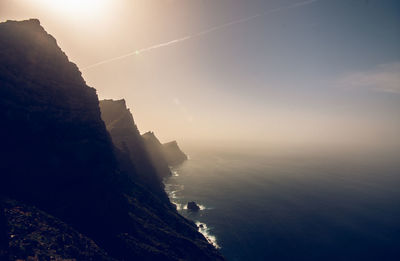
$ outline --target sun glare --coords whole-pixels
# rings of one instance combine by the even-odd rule
[[[43,5],[43,7],[48,9],[51,11],[56,12],[62,15],[75,16],[84,16],[90,18],[101,15],[107,9],[107,5],[111,0],[37,0],[38,4]]]

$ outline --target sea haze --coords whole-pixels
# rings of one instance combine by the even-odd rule
[[[228,260],[400,260],[400,162],[399,151],[351,152],[322,152],[317,150],[277,151],[268,149],[258,153],[240,150],[206,149],[190,147],[185,149],[191,158],[174,171],[174,176],[166,180],[166,188],[171,200],[177,204],[180,213],[199,224],[203,224],[202,231],[220,250]],[[185,203],[195,200],[202,209],[197,213],[191,213],[185,207]]]

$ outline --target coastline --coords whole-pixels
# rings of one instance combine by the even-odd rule
[[[171,167],[172,176],[164,178],[163,182],[165,186],[165,191],[167,194],[171,203],[175,205],[178,212],[183,217],[192,221],[196,224],[198,231],[205,237],[207,241],[217,249],[221,249],[221,247],[218,243],[217,238],[212,232],[212,228],[208,226],[205,222],[200,221],[201,216],[206,215],[206,210],[214,209],[205,205],[197,202],[200,209],[195,212],[188,210],[187,203],[191,199],[184,198],[183,195],[180,195],[185,188],[183,184],[179,184],[178,178],[179,178],[181,174],[179,170],[180,166],[175,167]],[[187,161],[192,160],[189,156]]]

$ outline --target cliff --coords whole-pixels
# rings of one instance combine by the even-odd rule
[[[134,121],[132,114],[126,106],[125,100],[101,100],[100,105],[101,115],[102,119],[106,125],[107,130],[110,134],[114,145],[122,152],[122,154],[127,156],[132,163],[132,167],[134,167],[134,172],[138,175],[137,178],[141,180],[145,184],[152,189],[152,191],[160,195],[165,194],[164,191],[163,184],[160,179],[156,169],[152,163],[149,155],[145,147],[144,142]],[[125,166],[125,168],[129,168],[122,157],[119,164]]]
[[[164,153],[163,146],[153,132],[147,132],[142,135],[147,150],[150,156],[151,160],[153,164],[156,168],[158,175],[162,178],[166,177],[171,176],[171,172],[169,168],[168,162],[166,160]]]
[[[168,165],[173,166],[179,165],[188,159],[187,157],[182,151],[179,147],[176,141],[171,141],[173,142],[164,143],[163,146],[163,152]]]
[[[19,22],[9,21],[0,24],[0,117],[2,121],[0,132],[2,139],[0,166],[0,190],[3,196],[18,200],[28,205],[33,205],[38,208],[27,208],[45,222],[52,218],[40,218],[49,215],[60,221],[51,223],[57,228],[70,225],[69,234],[83,234],[86,238],[81,242],[94,242],[99,248],[100,253],[108,253],[109,257],[122,260],[224,260],[198,231],[194,223],[183,218],[159,190],[162,185],[156,184],[157,180],[151,172],[141,173],[149,167],[143,166],[129,155],[133,151],[115,148],[102,120],[96,90],[87,86],[75,64],[71,63],[58,46],[55,39],[45,32],[37,19]],[[57,255],[66,257],[77,258],[79,253],[66,253],[64,248],[54,250]],[[27,223],[36,221],[25,219]]]

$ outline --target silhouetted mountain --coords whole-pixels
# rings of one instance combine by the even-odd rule
[[[142,135],[142,136],[146,146],[146,148],[149,154],[153,164],[156,168],[158,175],[162,178],[166,177],[171,176],[171,172],[165,157],[164,152],[163,146],[153,132],[147,132]]]
[[[179,147],[176,141],[171,141],[173,142],[164,143],[163,146],[163,150],[165,158],[167,162],[170,166],[173,166],[178,165],[182,163],[186,160],[187,160],[187,157],[182,151]]]
[[[111,136],[114,145],[121,151],[123,155],[126,155],[133,164],[132,165],[135,169],[134,171],[142,182],[152,188],[152,191],[160,195],[163,194],[167,197],[164,191],[163,184],[157,173],[156,169],[153,165],[145,147],[143,140],[134,121],[133,117],[126,105],[125,100],[120,100],[116,101],[112,100],[102,100],[100,103],[101,116],[106,125],[106,127]],[[129,169],[129,166],[122,156],[120,159],[120,165],[126,166],[124,167]]]
[[[174,207],[158,189],[163,186],[159,183],[156,190],[150,185],[158,180],[149,172],[139,174],[149,166],[140,166],[140,160],[131,160],[134,153],[130,148],[115,148],[102,120],[96,90],[87,86],[75,64],[71,63],[58,46],[55,39],[45,32],[37,19],[19,22],[9,21],[0,24],[0,116],[2,123],[0,134],[3,139],[0,149],[0,190],[4,196],[32,205],[48,213],[64,223],[59,223],[33,208],[27,208],[45,224],[48,220],[54,227],[51,234],[68,223],[75,230],[66,230],[77,236],[74,231],[90,238],[113,258],[129,260],[219,260],[223,259],[198,231],[196,225],[179,215]],[[66,253],[64,248],[59,248],[55,253],[60,256],[78,256],[79,252],[75,254]],[[73,246],[79,249],[80,242],[89,242],[84,239]],[[35,222],[28,218],[26,222]]]

